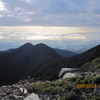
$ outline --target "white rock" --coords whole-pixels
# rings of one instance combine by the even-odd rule
[[[19,87],[19,93],[27,94],[28,92],[26,89],[21,87],[20,89]]]
[[[37,94],[33,93],[31,94],[27,97],[23,100],[41,100]]]

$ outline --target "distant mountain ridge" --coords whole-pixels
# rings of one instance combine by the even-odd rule
[[[2,53],[9,53],[13,51],[15,49],[7,49],[9,50],[0,51]]]
[[[60,55],[63,57],[67,58],[70,57],[78,55],[78,54],[67,50],[63,50],[55,48],[54,50]]]

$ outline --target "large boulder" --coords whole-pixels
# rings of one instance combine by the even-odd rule
[[[58,77],[60,77],[61,78],[66,76],[68,72],[68,76],[71,77],[73,77],[77,74],[74,74],[80,70],[79,68],[62,68],[60,72]]]

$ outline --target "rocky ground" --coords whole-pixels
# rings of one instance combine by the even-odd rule
[[[76,88],[77,84],[96,84],[100,83],[100,76],[98,77],[94,77],[90,76],[92,77],[78,77],[68,78],[61,80],[61,79],[53,81],[49,82],[51,81],[40,81],[24,80],[19,82],[13,85],[9,85],[1,86],[0,89],[0,100],[100,100],[100,88],[96,87],[98,88]]]
[[[7,85],[9,86],[4,86],[0,87],[0,100],[23,100],[28,94],[27,90],[22,86],[20,85]]]
[[[25,87],[24,85],[6,85],[8,86],[4,86],[0,87],[0,100],[40,100],[37,94],[31,93],[33,94],[28,93],[28,92]]]

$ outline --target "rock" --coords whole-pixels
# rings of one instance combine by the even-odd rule
[[[24,98],[24,96],[18,96],[18,100],[19,99],[23,100]]]
[[[20,86],[18,85],[6,85],[8,86],[4,86],[0,87],[0,100],[23,100],[26,96],[27,94],[28,96],[28,91],[24,88],[23,87],[25,86],[21,85]]]
[[[33,93],[31,94],[27,97],[23,100],[41,100],[37,94]]]
[[[46,81],[46,83],[50,83],[50,81]]]
[[[21,87],[21,88],[18,89],[18,93],[22,95],[23,94],[27,94],[28,92],[26,89]]]
[[[27,94],[28,92],[24,87],[24,94]]]
[[[47,99],[48,100],[50,100],[49,96]]]
[[[69,73],[71,74],[66,77],[73,77],[75,75],[71,75],[79,71],[81,69],[77,68],[62,68],[60,72],[58,77],[60,78],[61,77],[65,78],[62,76],[67,73]]]
[[[6,88],[6,86],[2,86],[2,88]]]
[[[0,97],[5,96],[7,94],[5,93],[0,93]]]
[[[17,89],[19,87],[15,85],[12,85],[11,88],[13,89]]]
[[[8,99],[13,100],[19,100],[17,96],[13,94],[10,94],[8,98]]]
[[[8,94],[13,94],[13,90],[11,89],[7,89],[6,92]]]

